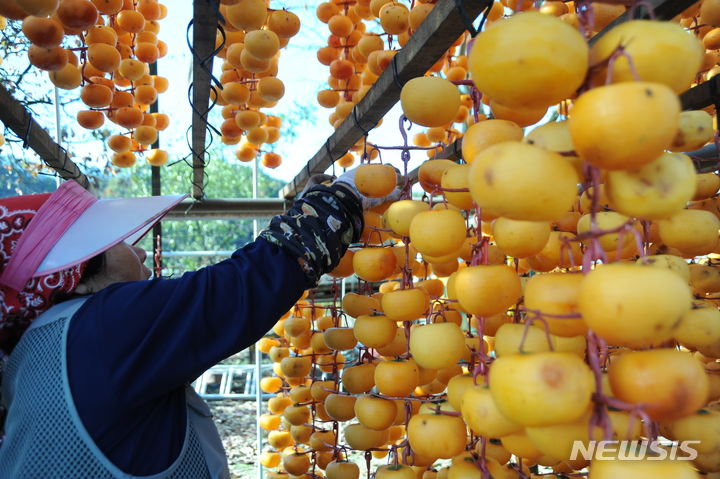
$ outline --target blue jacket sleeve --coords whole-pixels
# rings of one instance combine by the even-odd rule
[[[174,279],[162,279],[113,285],[91,297],[74,318],[68,340],[69,364],[71,373],[76,366],[82,367],[82,374],[73,375],[75,380],[89,385],[113,382],[107,393],[115,395],[109,402],[120,402],[129,407],[159,396],[193,380],[217,362],[251,345],[269,330],[281,315],[288,311],[304,291],[304,274],[296,260],[278,247],[260,239],[234,253],[230,259]]]

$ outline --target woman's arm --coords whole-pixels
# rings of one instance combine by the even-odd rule
[[[110,403],[118,401],[129,406],[150,400],[194,379],[217,362],[253,344],[298,300],[304,289],[314,286],[322,275],[335,267],[351,242],[357,241],[363,227],[361,199],[347,185],[315,186],[284,215],[275,217],[256,241],[237,251],[227,260],[176,279],[123,283],[111,286],[92,296],[74,317],[68,337],[68,358],[72,391],[80,389],[106,390]]]

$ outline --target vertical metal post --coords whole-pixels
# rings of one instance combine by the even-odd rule
[[[256,403],[256,425],[257,447],[257,457],[256,462],[258,469],[257,475],[258,479],[263,479],[263,468],[260,463],[259,459],[263,446],[263,435],[258,418],[262,415],[262,392],[260,388],[260,384],[262,372],[261,368],[262,354],[256,344],[255,349],[255,381]],[[253,164],[253,199],[258,199],[258,158],[256,157]],[[258,233],[258,220],[253,218],[253,239],[257,237]]]
[[[153,227],[152,234],[152,240],[153,250],[156,254],[153,255],[153,269],[155,277],[160,277],[162,274],[162,255],[158,253],[162,252],[162,227],[161,222],[157,222]],[[160,167],[151,166],[151,194],[154,196],[159,196],[162,194],[161,185],[161,172]],[[159,98],[154,103],[150,105],[150,113],[157,113],[159,106]],[[150,75],[157,75],[157,61],[149,65]],[[158,131],[157,141],[152,146],[153,150],[160,148],[160,135]]]
[[[58,87],[54,87],[54,98],[55,120],[55,139],[58,145],[62,145],[61,134],[61,121],[60,110],[59,95],[59,91]],[[56,177],[56,186],[59,187],[61,182],[61,178],[58,174]]]

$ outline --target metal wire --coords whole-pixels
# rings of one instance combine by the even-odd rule
[[[398,75],[397,62],[397,55],[394,55],[391,61],[392,72],[393,74],[393,79],[396,85],[401,89],[404,87],[404,83],[401,82]]]
[[[222,136],[221,132],[208,121],[209,114],[216,105],[218,98],[223,87],[219,80],[214,76],[210,66],[214,57],[225,47],[227,36],[223,27],[224,21],[218,10],[217,14],[219,22],[217,27],[222,37],[222,43],[206,57],[201,58],[195,49],[190,38],[190,34],[194,21],[190,19],[186,31],[186,41],[193,58],[193,64],[198,66],[210,77],[210,88],[214,95],[212,102],[204,113],[197,108],[192,99],[194,83],[190,83],[188,90],[188,101],[193,112],[193,121],[202,121],[207,132],[205,143],[201,151],[196,151],[191,138],[192,124],[186,131],[186,142],[191,152],[180,160],[184,162],[194,170],[202,168],[203,178],[200,184],[194,180],[194,173],[191,181],[192,187],[199,189],[202,198],[206,188],[210,182],[206,167],[209,163],[205,156],[214,142],[213,134]],[[196,165],[194,161],[195,157],[200,159],[200,164]]]
[[[463,0],[454,0],[460,17],[467,30],[473,38],[478,34],[480,30],[475,28],[473,24],[473,20],[468,14],[463,4]],[[489,8],[485,11],[489,12]]]

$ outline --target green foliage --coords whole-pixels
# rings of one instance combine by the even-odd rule
[[[168,251],[233,251],[253,240],[253,222],[250,218],[240,220],[166,220],[162,222],[163,234],[163,250]],[[216,158],[206,167],[207,177],[206,198],[252,198],[252,167],[247,165]],[[151,169],[146,165],[139,165],[120,173],[106,182],[103,186],[101,196],[105,198],[147,196],[151,195],[150,186]],[[162,194],[181,194],[190,193],[192,182],[192,169],[183,162],[161,168]],[[164,275],[177,275],[223,260],[222,256],[206,256],[204,257],[175,257],[163,259]],[[276,197],[284,182],[258,171],[258,197]],[[149,251],[153,251],[152,240],[148,234],[139,245]],[[266,220],[259,220],[258,228],[262,229],[266,225]]]

